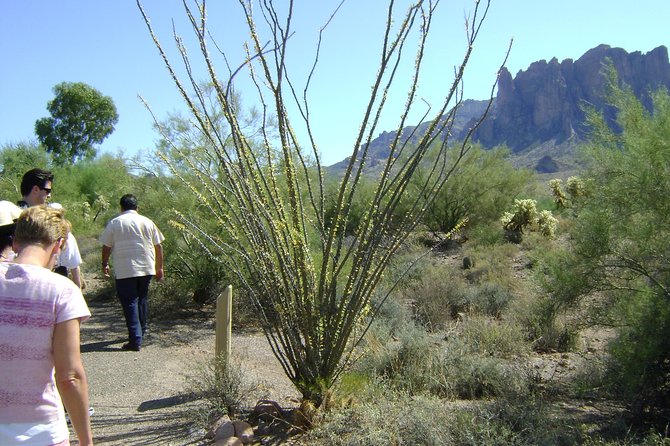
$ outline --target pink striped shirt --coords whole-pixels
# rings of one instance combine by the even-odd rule
[[[62,406],[54,378],[54,363],[52,347],[53,332],[56,324],[73,319],[85,320],[91,315],[79,288],[70,280],[39,266],[8,263],[0,263],[0,424],[21,423],[46,424],[56,422],[67,429]],[[60,433],[56,435],[55,442],[63,440]]]

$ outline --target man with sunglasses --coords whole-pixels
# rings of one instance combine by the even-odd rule
[[[21,183],[21,193],[23,197],[17,204],[21,208],[26,208],[39,205],[45,205],[51,194],[54,176],[52,172],[37,168],[30,170],[24,174]]]
[[[54,174],[50,171],[38,168],[34,168],[25,173],[22,178],[21,185],[22,200],[17,201],[18,206],[23,209],[34,206],[45,205],[51,196]],[[84,289],[84,282],[82,278],[80,270],[81,258],[76,240],[72,234],[68,232],[68,238],[61,255],[55,272],[68,277],[68,270],[71,279],[80,289]]]

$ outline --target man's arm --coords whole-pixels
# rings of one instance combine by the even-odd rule
[[[102,249],[102,270],[104,277],[110,277],[109,262],[109,258],[112,251],[112,248],[108,246],[103,244]]]
[[[73,319],[56,324],[52,343],[56,383],[63,402],[71,420],[73,428],[79,441],[79,446],[88,446],[93,444],[89,413],[88,383],[80,353],[80,324],[79,319]]]
[[[156,245],[154,245],[156,262],[156,280],[160,281],[164,278],[163,261],[163,252],[161,243]]]

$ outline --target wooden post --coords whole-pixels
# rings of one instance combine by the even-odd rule
[[[224,292],[219,295],[217,299],[216,312],[216,340],[215,351],[217,364],[227,368],[230,362],[231,350],[232,326],[232,285],[228,285]]]

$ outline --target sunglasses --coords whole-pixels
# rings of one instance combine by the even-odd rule
[[[51,188],[41,187],[40,188],[40,189],[45,191],[48,194],[50,194],[52,190]]]

